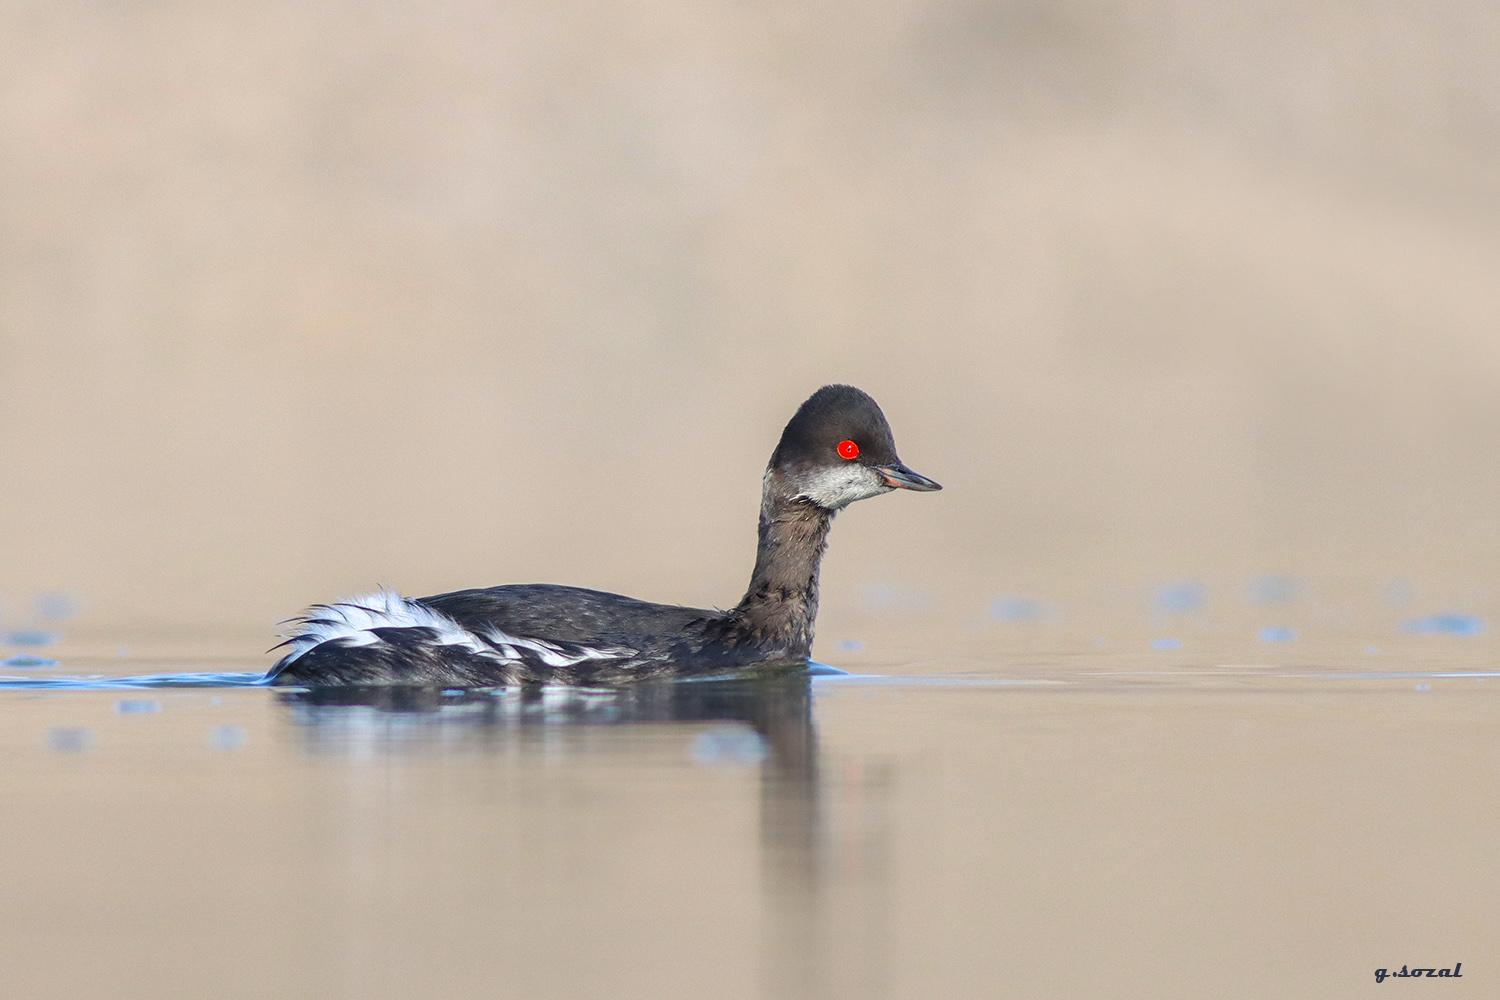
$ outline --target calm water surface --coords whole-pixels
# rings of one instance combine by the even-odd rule
[[[0,832],[5,840],[0,961],[7,997],[1340,997],[1368,993],[1377,967],[1462,965],[1468,994],[1492,992],[1499,949],[1491,929],[1500,876],[1492,857],[1500,780],[1500,686],[1487,645],[1415,638],[1392,651],[1306,646],[1272,664],[1229,655],[1266,649],[1083,648],[1069,655],[981,656],[972,643],[902,665],[849,655],[841,665],[869,674],[775,683],[689,683],[611,692],[357,692],[333,697],[252,687],[77,686],[56,678],[221,671],[234,683],[260,663],[65,659],[55,667],[3,670],[15,680],[0,690]]]

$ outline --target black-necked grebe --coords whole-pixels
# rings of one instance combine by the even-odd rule
[[[290,649],[267,676],[276,684],[307,686],[386,684],[484,686],[526,683],[605,684],[719,673],[763,663],[804,661],[810,655],[817,606],[819,565],[833,515],[852,502],[899,489],[931,491],[942,487],[901,464],[884,414],[869,395],[851,386],[829,385],[812,394],[787,424],[765,472],[756,564],[746,596],[730,610],[708,610],[652,603],[592,590],[559,585],[507,585],[411,599],[386,591],[308,609],[282,644]]]

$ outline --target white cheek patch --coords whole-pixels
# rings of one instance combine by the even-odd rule
[[[864,465],[853,463],[843,467],[821,468],[801,478],[799,495],[826,509],[839,510],[853,502],[890,492],[893,488],[887,484],[880,475]]]

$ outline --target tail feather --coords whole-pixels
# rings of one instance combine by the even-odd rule
[[[539,681],[575,683],[609,662],[623,667],[636,651],[623,648],[604,648],[511,635],[496,625],[470,629],[427,605],[385,589],[339,602],[315,606],[286,624],[291,627],[278,647],[289,649],[267,676],[278,683],[346,684],[383,683],[506,684]]]

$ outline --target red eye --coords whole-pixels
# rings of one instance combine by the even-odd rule
[[[843,440],[837,444],[837,451],[840,456],[847,460],[852,460],[858,457],[860,450],[858,445],[853,440]]]

